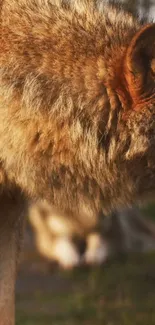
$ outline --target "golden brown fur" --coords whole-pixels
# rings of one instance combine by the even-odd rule
[[[152,123],[152,114],[149,109],[145,109],[146,104],[150,108],[154,100],[154,89],[150,88],[151,95],[145,103],[145,90],[142,98],[137,94],[130,69],[130,52],[134,51],[133,47],[137,36],[132,38],[141,25],[131,16],[114,10],[104,9],[106,16],[100,7],[91,2],[83,7],[75,5],[75,9],[68,4],[54,7],[50,1],[10,1],[4,0],[1,12],[0,74],[0,108],[2,112],[0,130],[0,148],[2,165],[10,181],[17,184],[32,197],[43,197],[66,209],[78,209],[80,214],[84,213],[83,207],[87,206],[90,214],[94,211],[109,210],[113,206],[132,202],[134,197],[139,195],[139,185],[144,162],[139,165],[139,158],[148,150],[147,137],[140,133],[145,120],[150,118],[149,129]],[[142,79],[141,70],[136,81],[136,88]],[[154,24],[147,33],[153,38]],[[139,168],[132,171],[131,166],[138,163]],[[138,115],[136,111],[142,102],[143,106]],[[153,55],[149,46],[150,55]],[[139,119],[142,119],[139,127]],[[138,135],[137,140],[133,140]]]
[[[82,1],[22,0],[0,0],[0,137],[1,189],[12,193],[15,185],[30,199],[45,199],[60,207],[65,213],[90,218],[102,212],[107,213],[117,207],[128,204],[154,193],[155,185],[155,160],[154,156],[155,132],[155,86],[154,65],[155,51],[154,47],[155,37],[155,23],[145,26],[133,16],[115,8],[107,7],[100,1]],[[10,325],[3,316],[2,325]]]
[[[124,143],[116,144],[116,138],[120,135],[112,132],[112,128],[116,128],[117,120],[112,115],[120,114],[121,103],[113,87],[117,80],[117,65],[121,65],[127,44],[139,27],[137,22],[131,16],[119,23],[117,34],[115,24],[120,17],[122,21],[122,14],[117,14],[114,9],[111,15],[107,11],[106,19],[101,11],[93,8],[93,4],[83,13],[82,8],[74,11],[62,6],[61,10],[51,5],[51,1],[28,1],[4,1],[1,17],[0,72],[0,93],[2,114],[0,132],[0,148],[2,163],[10,181],[18,184],[32,196],[40,196],[51,200],[60,205],[65,202],[67,208],[75,207],[82,211],[81,205],[88,206],[89,210],[100,210],[108,204],[108,208],[117,201],[131,200],[132,188],[126,172],[120,175],[119,170],[115,170],[114,166],[123,149]],[[129,183],[125,198],[124,187],[119,184],[125,182]],[[117,193],[106,193],[109,187]],[[109,171],[109,162],[112,166]],[[118,148],[114,148],[117,144]]]

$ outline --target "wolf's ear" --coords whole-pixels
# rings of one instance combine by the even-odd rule
[[[125,76],[130,94],[134,103],[140,100],[144,100],[148,99],[154,95],[155,95],[155,23],[144,26],[135,36],[134,36],[127,50],[125,61]]]

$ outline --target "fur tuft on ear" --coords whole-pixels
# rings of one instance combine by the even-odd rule
[[[153,23],[141,28],[136,34],[133,38],[127,50],[124,65],[125,63],[125,78],[127,82],[128,88],[134,104],[140,101],[147,101],[155,95],[155,23]]]

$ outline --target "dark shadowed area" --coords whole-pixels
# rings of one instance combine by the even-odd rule
[[[40,272],[31,272],[20,274],[17,283],[17,313],[18,325],[29,325],[33,324],[46,325],[54,324],[55,325],[66,324],[75,325],[80,323],[83,324],[95,325],[103,324],[108,325],[119,324],[128,325],[137,324],[145,325],[150,324],[155,324],[155,311],[154,307],[155,295],[155,253],[148,255],[138,255],[111,262],[101,269],[97,268],[90,270],[77,270],[72,272],[47,274]]]

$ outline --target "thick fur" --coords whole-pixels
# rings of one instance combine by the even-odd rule
[[[92,0],[86,1],[18,0],[0,0],[0,161],[0,170],[1,190],[12,197],[16,186],[22,191],[26,198],[33,199],[45,199],[63,210],[65,214],[94,219],[96,215],[106,214],[123,205],[130,205],[136,200],[140,200],[153,194],[155,189],[155,157],[154,153],[155,141],[155,23],[145,26],[130,14],[126,13],[122,10],[104,6],[104,2]],[[3,316],[2,325],[11,324]],[[1,219],[5,218],[1,210]]]
[[[43,197],[66,210],[78,210],[78,214],[89,214],[90,216],[103,210],[108,211],[117,205],[130,204],[134,200],[154,189],[154,174],[151,169],[150,161],[152,154],[154,131],[154,95],[145,101],[145,93],[142,107],[138,112],[134,109],[142,102],[137,100],[135,107],[127,83],[130,76],[123,66],[127,50],[136,32],[143,27],[130,15],[112,8],[107,8],[93,2],[73,3],[64,2],[54,6],[50,0],[45,1],[14,1],[2,0],[0,31],[1,35],[0,50],[0,106],[1,113],[0,132],[0,147],[1,165],[10,183],[16,183],[31,197]],[[154,172],[154,162],[152,166]]]

